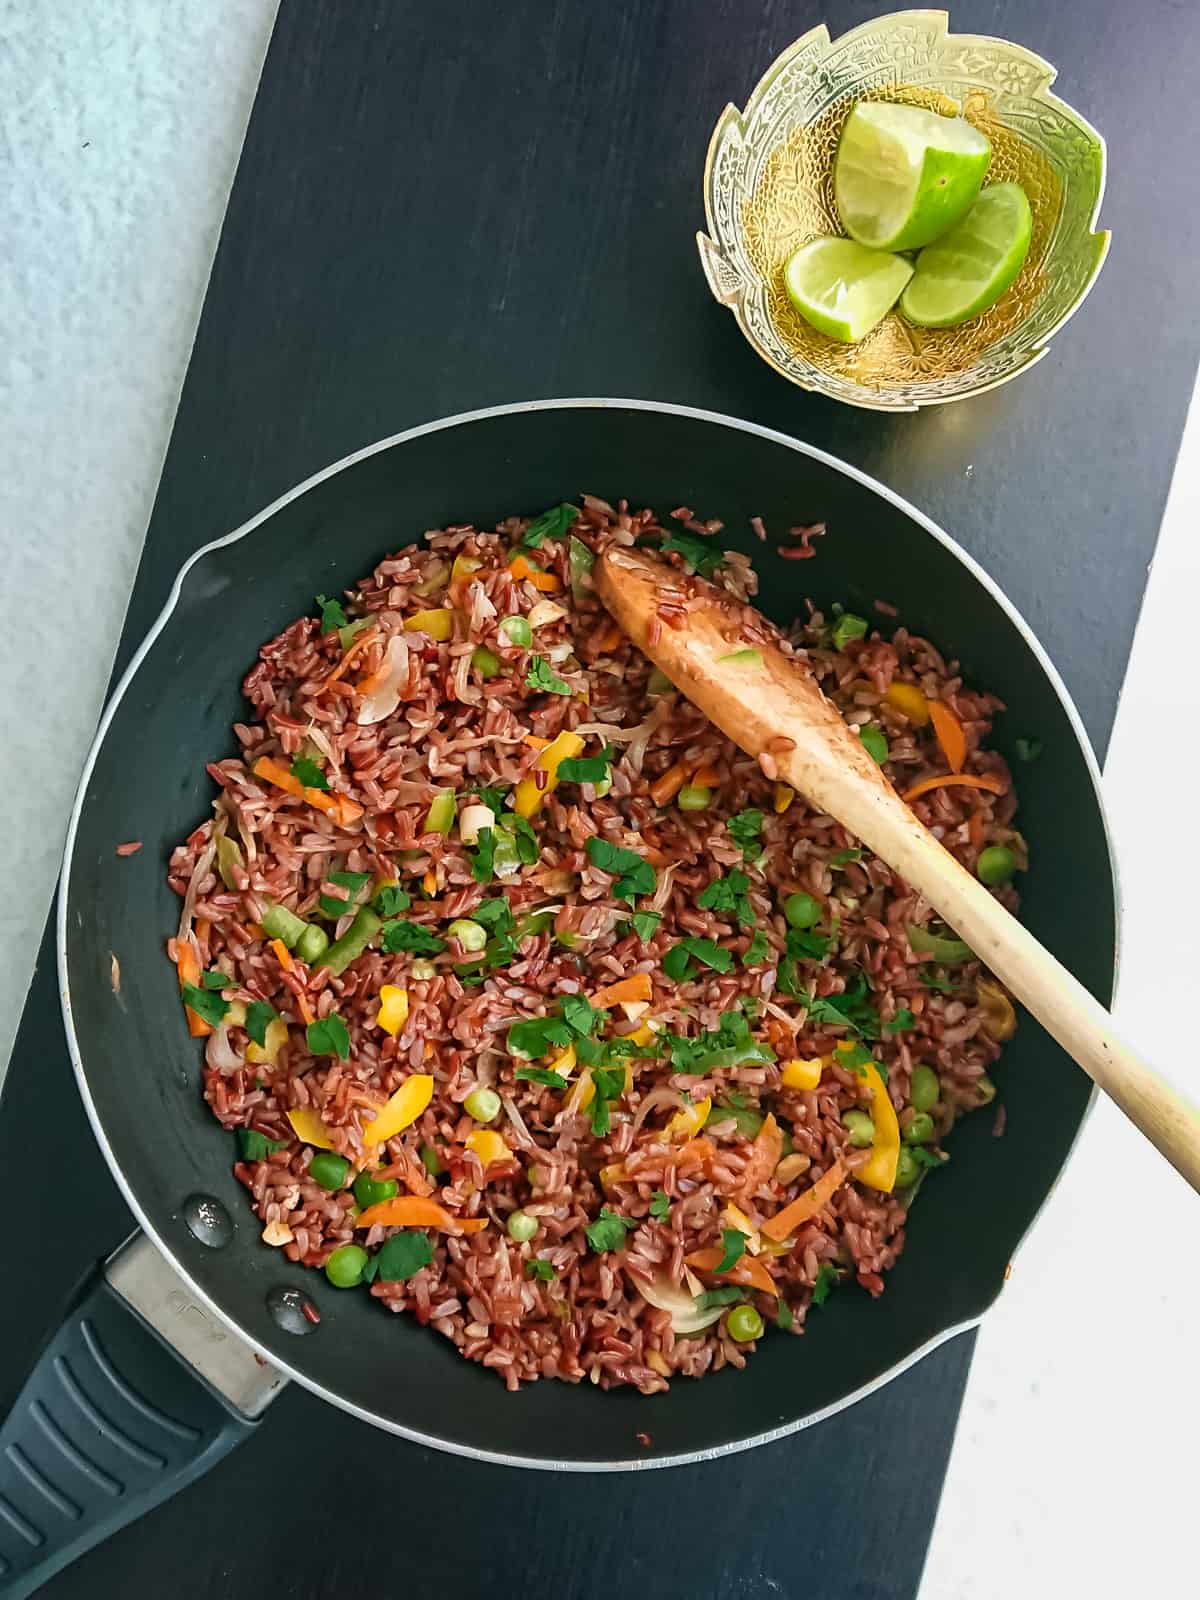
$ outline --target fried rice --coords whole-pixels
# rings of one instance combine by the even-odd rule
[[[756,592],[753,568],[685,507],[671,520],[588,497],[536,519],[434,530],[264,645],[243,684],[251,715],[234,728],[239,754],[213,762],[214,814],[172,853],[168,879],[185,904],[168,953],[179,969],[190,1032],[204,1038],[203,1096],[237,1139],[236,1167],[267,1244],[435,1330],[514,1387],[539,1376],[661,1391],[671,1379],[744,1364],[760,1336],[802,1331],[839,1285],[879,1295],[904,1242],[910,1204],[947,1156],[944,1143],[959,1116],[994,1100],[990,1070],[1015,1022],[1008,997],[899,876],[720,734],[622,635],[590,590],[593,556],[612,543],[656,546],[680,572],[681,610],[695,569],[740,603]],[[935,786],[912,800],[915,812],[970,871],[988,848],[1026,865],[1008,768],[985,744],[999,701],[969,687],[929,641],[810,606],[785,638],[902,792],[957,769],[991,787]],[[1015,910],[1007,881],[993,891]]]

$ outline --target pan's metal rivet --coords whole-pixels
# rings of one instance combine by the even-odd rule
[[[279,1286],[269,1291],[266,1298],[267,1307],[274,1321],[285,1332],[300,1335],[312,1333],[319,1323],[320,1318],[315,1306],[299,1289]]]
[[[233,1237],[234,1227],[228,1211],[220,1201],[210,1196],[197,1193],[189,1196],[183,1203],[182,1214],[188,1228],[199,1242],[211,1248],[217,1249],[225,1247]]]

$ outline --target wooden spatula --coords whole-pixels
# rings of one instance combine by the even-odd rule
[[[1200,1114],[1117,1036],[1109,1013],[926,829],[895,791],[803,665],[780,650],[768,623],[713,589],[639,552],[614,548],[597,561],[593,578],[601,599],[630,638],[717,727],[751,756],[762,759],[813,805],[835,818],[916,889],[1199,1193],[1200,1189]],[[737,656],[747,649],[758,651],[759,659]]]

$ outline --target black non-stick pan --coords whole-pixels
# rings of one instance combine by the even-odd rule
[[[322,472],[189,561],[105,713],[72,816],[59,908],[59,954],[66,1035],[97,1138],[146,1235],[115,1256],[49,1346],[0,1437],[0,1587],[25,1594],[58,1566],[194,1476],[240,1438],[288,1376],[377,1426],[439,1448],[501,1463],[562,1470],[646,1469],[740,1449],[810,1424],[888,1380],[943,1339],[975,1323],[999,1293],[1010,1258],[1057,1178],[1089,1103],[1090,1083],[1029,1018],[1006,1049],[997,1075],[1008,1128],[996,1139],[990,1115],[969,1117],[952,1137],[952,1163],[921,1190],[903,1254],[880,1301],[854,1291],[836,1297],[800,1340],[768,1337],[743,1372],[728,1370],[653,1398],[544,1381],[511,1395],[494,1375],[459,1358],[447,1341],[267,1249],[231,1170],[230,1143],[200,1098],[198,1045],[188,1037],[165,942],[179,917],[164,871],[170,848],[208,815],[212,794],[204,763],[231,749],[230,724],[244,714],[238,685],[262,641],[429,528],[469,519],[481,526],[587,492],[666,510],[683,502],[725,522],[724,541],[752,552],[761,574],[761,604],[777,621],[791,620],[808,596],[869,615],[880,596],[1007,703],[995,740],[1014,766],[1033,863],[1023,886],[1023,915],[1037,936],[1103,1000],[1110,999],[1116,937],[1115,881],[1091,751],[1064,687],[1028,628],[992,582],[941,530],[882,486],[811,447],[752,425],[679,407],[584,399],[513,406],[433,423],[373,446]],[[775,531],[819,520],[829,528],[813,561],[785,562],[750,534],[754,515]],[[1017,740],[1040,743],[1036,762],[1017,760]],[[144,848],[121,858],[115,846],[133,839]]]

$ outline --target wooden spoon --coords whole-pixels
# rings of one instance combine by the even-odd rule
[[[1192,1186],[1200,1193],[1200,1114],[1116,1035],[1110,1014],[925,828],[889,783],[802,663],[778,648],[774,629],[753,611],[713,588],[641,553],[622,548],[609,550],[595,565],[594,582],[601,599],[630,638],[721,731],[821,811],[834,817],[918,891]],[[758,651],[758,658],[736,658],[744,650]]]

